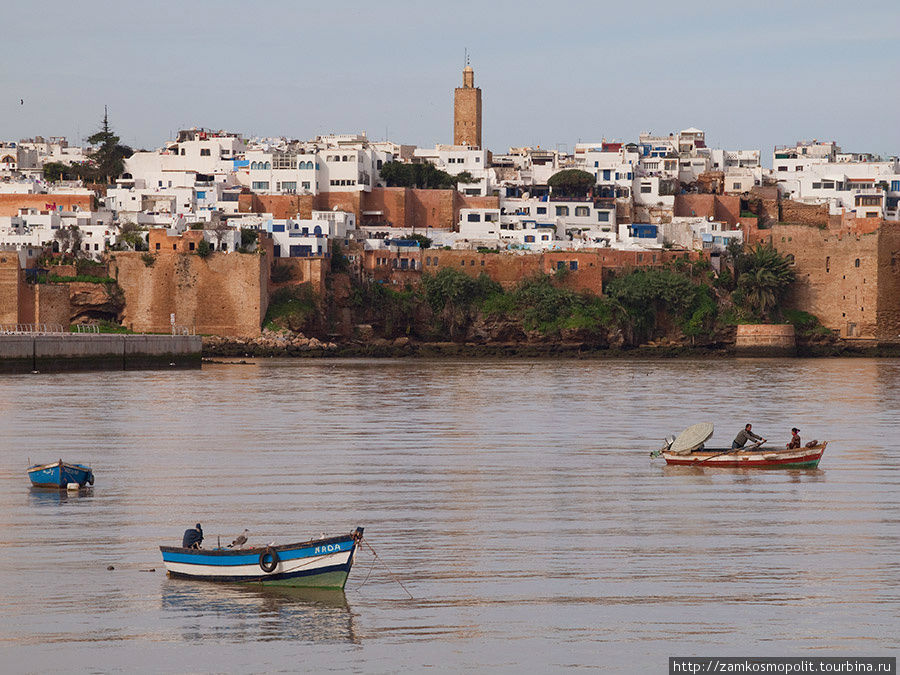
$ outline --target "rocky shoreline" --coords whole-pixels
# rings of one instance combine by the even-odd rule
[[[340,358],[354,357],[385,358],[417,357],[421,358],[488,357],[538,358],[544,357],[581,358],[649,358],[716,357],[725,358],[741,356],[730,342],[696,345],[676,341],[662,340],[631,348],[614,347],[573,340],[539,340],[500,342],[428,342],[402,337],[391,340],[375,338],[363,341],[327,342],[288,330],[264,330],[259,338],[248,338],[208,336],[203,337],[203,357],[207,359],[223,358],[274,357]],[[798,344],[796,357],[900,357],[900,346],[859,346],[840,341],[825,343],[819,341],[809,342],[801,340]]]

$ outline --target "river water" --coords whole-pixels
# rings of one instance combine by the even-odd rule
[[[0,649],[4,671],[112,671],[220,672],[321,670],[553,670],[576,664],[626,672],[666,672],[668,655],[896,655],[900,640],[900,456],[897,444],[900,360],[690,360],[260,360],[248,365],[204,365],[203,370],[7,376],[0,379]],[[210,544],[250,529],[250,543],[284,542],[366,526],[366,538],[413,598],[364,549],[343,593],[273,592],[166,579],[157,546],[179,543],[184,529],[200,521]],[[757,472],[666,467],[649,456],[666,435],[707,419],[717,423],[713,443],[726,445],[747,420],[765,437],[785,444],[794,425],[805,439],[830,440],[819,470]],[[31,490],[24,471],[28,462],[61,458],[92,463],[97,478],[93,490],[71,495]]]

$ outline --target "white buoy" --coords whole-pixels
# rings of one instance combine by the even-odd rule
[[[72,491],[76,491],[80,489],[80,487],[79,483],[75,482],[70,482],[68,483],[67,484],[67,490]]]

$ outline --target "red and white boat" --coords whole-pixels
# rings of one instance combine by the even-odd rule
[[[688,428],[676,438],[668,438],[665,446],[650,456],[662,456],[669,465],[730,468],[742,468],[813,469],[817,467],[827,446],[827,442],[814,442],[804,447],[790,449],[768,446],[754,445],[739,449],[706,447],[705,443],[712,435],[714,426],[710,423],[701,423]]]

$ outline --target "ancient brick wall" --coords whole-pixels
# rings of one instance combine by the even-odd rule
[[[407,212],[408,190],[404,188],[377,188],[366,194],[363,207],[363,213],[358,215],[358,222],[362,224],[380,223],[384,222],[394,224],[399,227],[404,226],[407,221]],[[369,211],[369,215],[364,214]]]
[[[67,329],[71,322],[72,307],[70,301],[70,284],[36,284],[34,288],[34,309],[35,323],[59,325]]]
[[[780,218],[781,222],[793,224],[797,224],[826,227],[829,223],[828,206],[824,204],[820,205],[806,204],[787,199],[781,201]]]
[[[118,252],[110,263],[110,271],[124,292],[126,303],[122,323],[137,332],[168,332],[170,328],[170,314],[174,312],[176,325],[194,328],[198,333],[231,336],[257,336],[267,308],[269,265],[271,255],[228,253],[213,253],[205,258],[189,254],[165,252],[153,256],[153,264],[147,266],[140,252]]]
[[[292,286],[310,282],[313,289],[318,293],[324,292],[325,284],[325,278],[330,266],[331,258],[317,257],[309,258],[278,258],[273,262],[273,266],[286,266],[291,268],[293,272],[291,281],[275,284],[270,280],[269,284],[271,293],[283,287]]]
[[[19,287],[24,283],[21,277],[17,252],[3,251],[0,255],[0,324],[14,324],[19,323],[19,304],[20,294]]]
[[[680,217],[701,217],[710,218],[736,226],[740,218],[740,195],[695,194],[675,194],[674,209],[674,215]]]
[[[253,193],[242,193],[239,197],[239,211],[243,213],[271,213],[275,219],[294,218],[298,213],[303,220],[311,218],[314,197],[310,195],[261,195]]]
[[[88,211],[92,209],[93,195],[53,194],[30,194],[2,193],[0,197],[0,216],[16,216],[21,208],[31,208],[43,211],[56,209],[61,206],[64,211],[72,211],[76,206],[81,210]]]
[[[240,194],[239,207],[241,212],[272,213],[274,217],[280,219],[293,217],[299,213],[301,218],[311,218],[311,210],[341,210],[353,213],[360,224],[389,223],[394,227],[423,229],[436,228],[448,229],[456,226],[460,208],[499,208],[499,197],[466,196],[455,190],[434,190],[399,188],[376,188],[369,192],[323,192],[316,195],[258,195],[250,193]]]
[[[794,326],[790,324],[763,324],[759,325],[737,325],[735,348],[739,353],[780,354],[793,354],[796,348],[796,339]]]
[[[406,227],[414,227],[418,229],[437,228],[449,229],[455,226],[458,215],[458,209],[455,209],[457,190],[439,190],[409,189],[408,194]]]
[[[890,343],[900,342],[900,223],[885,223],[879,233],[877,271],[877,310],[876,317],[877,327],[876,336],[881,342]]]
[[[859,235],[801,225],[776,225],[772,229],[760,231],[781,254],[793,256],[796,279],[786,299],[786,306],[812,313],[827,327],[840,332],[841,337],[874,339],[878,335],[877,323],[879,292],[879,233]]]
[[[362,206],[366,193],[358,192],[323,192],[312,197],[313,210],[326,211],[339,210],[355,214],[358,223],[360,221],[361,215],[361,211],[366,209]]]

